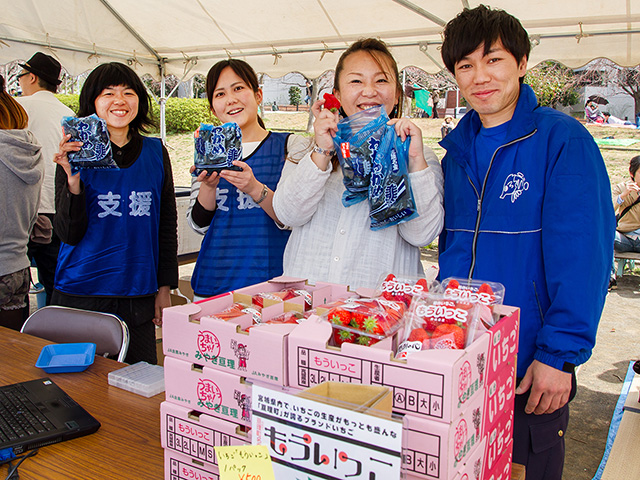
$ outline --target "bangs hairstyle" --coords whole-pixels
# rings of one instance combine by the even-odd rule
[[[5,90],[5,78],[0,74],[0,129],[6,130],[11,129],[22,129],[27,128],[28,122],[28,115],[21,105],[10,95]]]
[[[370,55],[378,65],[383,72],[386,72],[389,66],[393,75],[396,86],[396,91],[398,95],[398,103],[392,112],[387,112],[390,118],[398,118],[402,116],[403,90],[400,80],[397,64],[387,46],[383,41],[373,38],[365,38],[354,42],[340,57],[335,69],[334,84],[334,90],[339,92],[339,82],[340,76],[344,68],[344,63],[347,57],[352,54],[360,51],[364,51]],[[383,59],[387,60],[388,64],[384,65]]]
[[[501,41],[505,49],[513,55],[519,65],[523,58],[528,59],[531,47],[528,35],[518,19],[502,10],[489,8],[484,5],[480,5],[473,9],[465,9],[447,24],[444,30],[444,39],[441,50],[442,58],[448,70],[455,75],[455,64],[476,50],[479,46],[484,45],[484,55],[487,55],[492,46],[497,40]],[[522,83],[523,76],[519,79]]]
[[[137,134],[148,133],[150,127],[154,127],[155,123],[150,116],[151,109],[149,96],[140,78],[131,68],[124,64],[115,62],[98,65],[88,76],[82,88],[79,98],[79,104],[78,117],[85,117],[96,113],[95,106],[95,100],[107,87],[124,86],[133,90],[139,98],[138,113],[129,125],[130,130]]]
[[[220,76],[223,70],[228,67],[256,94],[258,93],[260,89],[257,75],[255,71],[249,64],[242,60],[236,59],[227,59],[216,63],[212,66],[207,75],[206,82],[206,93],[210,108],[213,112],[213,95]],[[262,128],[266,129],[264,122],[258,114],[257,119],[259,124]]]

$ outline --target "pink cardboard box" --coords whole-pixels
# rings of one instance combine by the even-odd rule
[[[499,314],[501,317],[498,323],[492,327],[488,333],[491,337],[490,344],[490,348],[486,376],[487,374],[486,383],[488,384],[494,379],[497,372],[505,365],[514,360],[518,349],[519,329],[519,318],[520,312],[519,308],[502,305],[494,305],[494,313]]]
[[[197,304],[193,303],[165,309],[163,315],[163,348],[166,358],[170,357],[215,368],[228,373],[254,378],[278,385],[285,385],[287,381],[286,366],[286,356],[287,352],[286,337],[296,324],[281,324],[265,325],[243,331],[254,323],[252,316],[248,314],[225,321],[211,317],[230,306],[239,298],[231,294],[226,294]],[[264,319],[271,318],[284,312],[289,304],[281,303],[264,307],[262,314]]]
[[[492,428],[486,432],[486,437],[487,441],[484,464],[488,470],[495,471],[495,466],[506,453],[511,451],[513,442],[514,416],[513,405],[510,410],[504,412],[497,420]]]
[[[318,282],[314,285],[307,284],[305,279],[284,276],[280,276],[265,282],[235,290],[234,293],[251,296],[262,293],[276,292],[291,288],[299,289],[301,292],[299,297],[286,301],[291,302],[298,303],[304,307],[304,300],[310,300],[312,308],[344,298],[355,295],[355,292],[350,292],[347,286],[338,284],[323,282]],[[268,301],[265,305],[273,303]]]
[[[515,399],[516,365],[516,360],[514,359],[502,367],[496,374],[493,380],[488,383],[485,388],[485,414],[484,418],[485,422],[484,431],[487,432],[494,427],[497,420],[507,412],[513,412]]]
[[[246,382],[245,378],[208,367],[204,367],[166,356],[164,363],[166,401],[229,421],[247,426],[251,426],[251,385]]]
[[[223,371],[277,385],[287,385],[287,335],[295,328],[296,324],[283,324],[265,325],[245,331],[253,322],[252,316],[248,314],[226,321],[211,317],[230,306],[235,302],[250,303],[252,294],[267,291],[277,291],[291,287],[311,289],[314,304],[324,303],[351,295],[346,286],[319,283],[315,286],[305,286],[304,280],[296,280],[285,277],[277,277],[288,280],[283,282],[273,280],[259,284],[193,304],[182,305],[165,309],[163,315],[163,348],[165,356],[212,367]],[[304,307],[304,299],[298,297],[286,302],[278,302],[266,301],[262,313],[262,319],[267,320],[290,310],[302,311]]]
[[[312,318],[301,324],[289,335],[289,385],[304,388],[330,380],[351,383],[376,384],[387,386],[392,389],[394,401],[393,411],[398,413],[420,415],[448,423],[458,416],[466,407],[466,403],[475,395],[482,391],[486,381],[496,379],[501,366],[514,359],[517,349],[517,331],[519,312],[517,308],[500,306],[501,319],[491,330],[482,335],[465,350],[429,350],[417,352],[401,360],[394,359],[394,351],[384,348],[390,344],[381,342],[370,347],[348,343],[335,347],[327,345],[333,331],[329,323]]]
[[[289,336],[289,385],[297,387],[306,388],[328,380],[386,386],[391,388],[393,395],[393,411],[397,413],[419,415],[449,423],[465,409],[468,401],[479,391],[483,391],[483,381],[482,370],[486,364],[490,335],[483,335],[466,350],[432,350],[417,352],[402,360],[395,360],[390,337],[370,347],[345,342],[341,347],[327,346],[333,330],[330,323],[312,317],[295,329]]]
[[[165,449],[164,453],[165,457],[165,480],[220,480],[219,471],[217,467],[200,462],[194,459],[171,450]]]
[[[405,415],[406,433],[406,446],[403,452],[403,461],[408,473],[424,478],[446,480],[453,478],[466,462],[468,456],[476,451],[484,436],[483,425],[483,412],[484,399],[482,395],[476,395],[469,403],[464,412],[451,423],[446,423],[412,415]]]
[[[481,478],[488,480],[511,480],[513,440],[506,447],[502,455],[490,464],[485,462],[485,472]]]
[[[481,475],[483,470],[483,465],[486,439],[483,439],[477,448],[474,449],[465,459],[464,463],[458,466],[453,473],[452,480],[480,480],[482,479]],[[418,480],[433,479],[434,477],[419,475],[407,470],[405,477],[406,480]]]
[[[251,443],[250,429],[239,425],[168,402],[162,402],[161,407],[161,444],[163,448],[172,450],[208,464],[217,466],[217,460],[215,455],[214,446],[229,446],[246,445]]]

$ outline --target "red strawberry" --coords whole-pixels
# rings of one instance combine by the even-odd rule
[[[344,343],[353,343],[356,341],[357,335],[354,333],[345,329],[339,328],[334,328],[333,336],[334,338],[334,342],[336,346],[340,346]]]
[[[337,325],[348,326],[351,321],[351,313],[343,309],[339,308],[335,308],[330,310],[328,314],[328,318],[330,322]]]
[[[361,345],[370,346],[378,342],[380,340],[366,335],[359,335],[356,339],[354,343],[360,344]]]
[[[494,292],[493,291],[491,287],[491,286],[486,283],[484,283],[478,288],[478,292],[481,293],[486,293],[490,295],[493,295]]]
[[[426,279],[422,278],[416,282],[416,286],[418,286],[422,288],[422,289],[421,293],[425,293],[428,292],[428,287]]]
[[[430,337],[429,333],[422,328],[414,328],[407,339],[407,341],[412,342],[422,342],[422,350],[428,349],[430,345]]]
[[[450,288],[455,289],[459,288],[459,283],[457,280],[453,279],[448,282],[447,289]]]
[[[388,331],[390,326],[388,319],[384,318],[381,314],[373,314],[365,317],[363,321],[363,330],[367,333],[375,335],[385,335],[386,331]]]
[[[463,329],[456,325],[444,324],[437,327],[433,333],[431,339],[431,344],[432,348],[449,349],[463,349],[465,344],[465,333]]]
[[[324,109],[328,109],[332,112],[337,112],[340,107],[341,106],[339,101],[334,95],[329,93],[325,93],[324,96],[325,103],[324,104]]]

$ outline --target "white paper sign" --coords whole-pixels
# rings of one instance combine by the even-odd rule
[[[400,478],[402,462],[402,423],[340,408],[262,387],[254,384],[252,398],[252,444],[257,445],[266,445],[271,456],[276,479],[323,480],[327,479],[380,480],[395,480]]]

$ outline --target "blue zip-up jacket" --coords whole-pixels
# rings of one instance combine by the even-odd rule
[[[590,357],[607,291],[615,226],[609,178],[600,152],[589,132],[574,119],[553,109],[538,106],[534,91],[527,85],[522,85],[516,109],[508,127],[505,143],[494,152],[486,177],[472,171],[474,150],[472,141],[481,128],[481,120],[474,110],[466,114],[455,129],[439,143],[448,151],[442,162],[445,181],[445,227],[439,241],[439,262],[441,279],[452,276],[501,282],[506,288],[504,303],[521,308],[521,316],[517,374],[521,378],[534,359],[563,371],[583,363]]]

